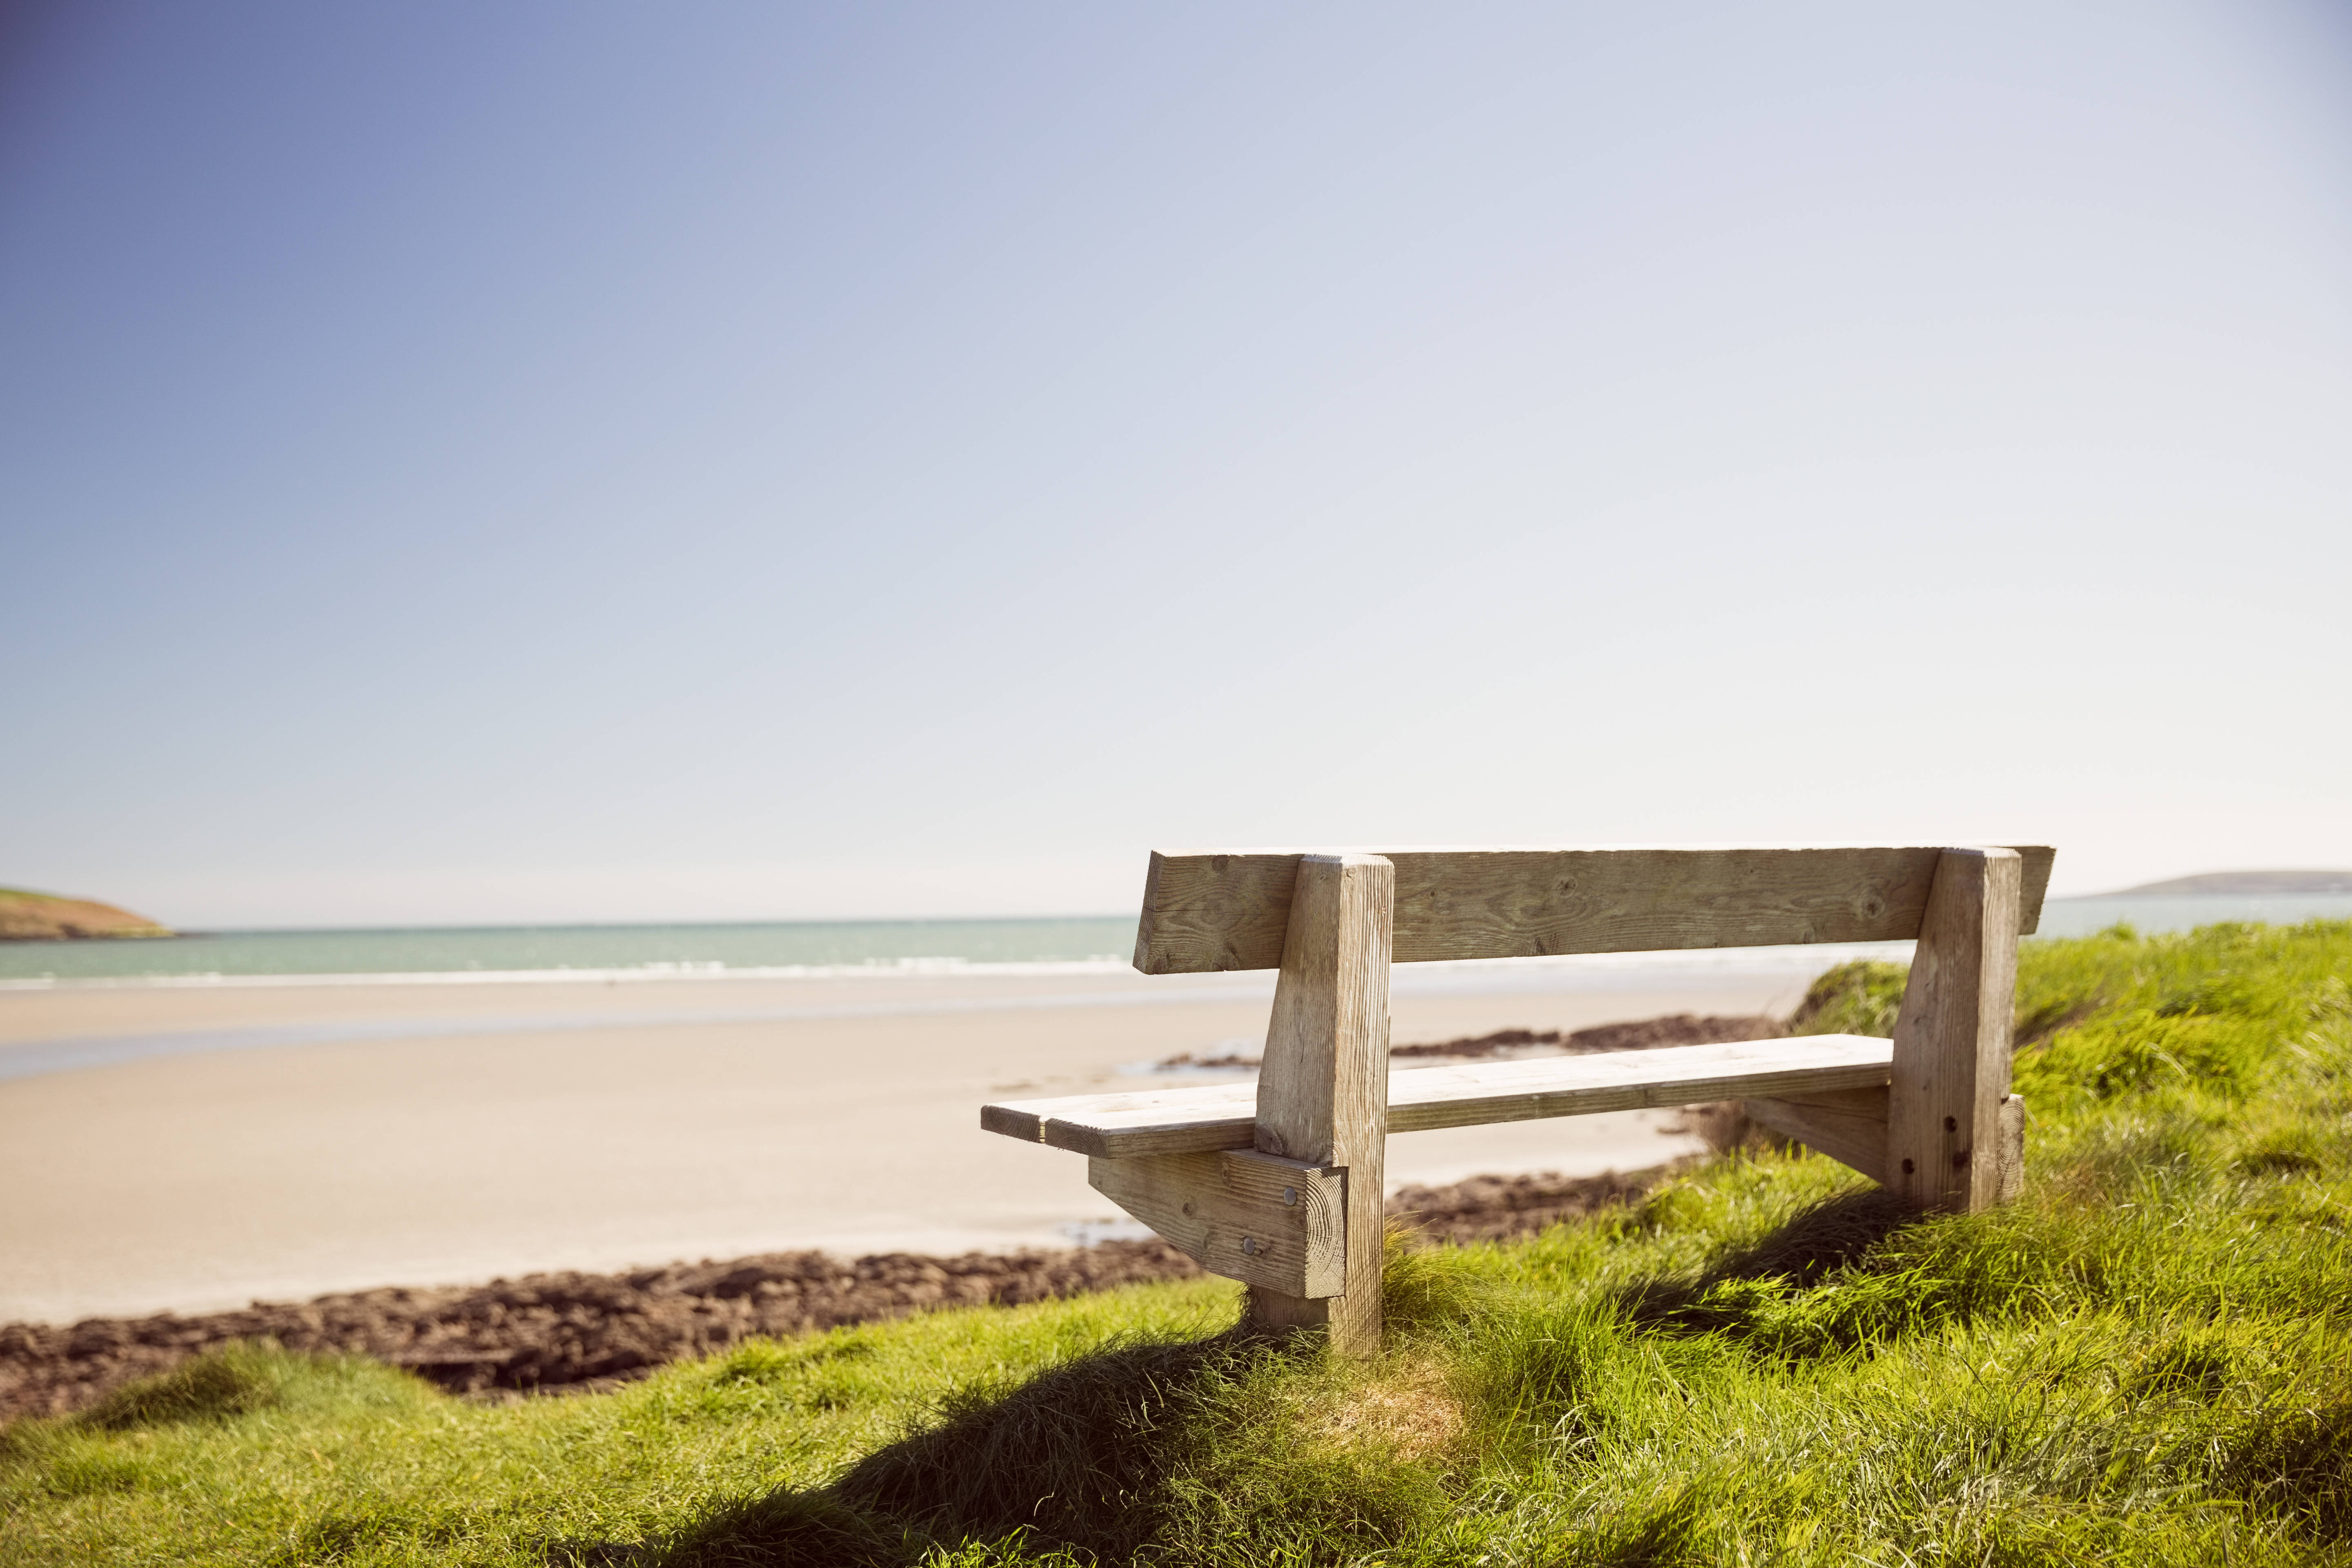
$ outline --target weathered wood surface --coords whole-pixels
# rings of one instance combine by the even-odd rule
[[[1972,1212],[1999,1204],[2003,1184],[2001,1109],[2009,1092],[2021,858],[2014,850],[1952,848],[1941,854],[1895,1030],[1886,1186],[1916,1205]]]
[[[1744,1098],[1787,1097],[1884,1086],[1889,1081],[1893,1045],[1885,1038],[1832,1035],[1404,1069],[1389,1073],[1386,1129],[1390,1133]],[[1258,1103],[1254,1085],[1237,1083],[999,1103],[982,1108],[982,1126],[1011,1136],[1105,1158],[1252,1147]]]
[[[1213,1273],[1297,1298],[1327,1298],[1339,1293],[1345,1278],[1345,1174],[1333,1169],[1243,1150],[1089,1161],[1089,1184]]]
[[[1160,1089],[991,1103],[982,1107],[981,1127],[1019,1140],[1108,1158],[1253,1148],[1257,1099],[1254,1081],[1185,1088]]]
[[[1742,1102],[1750,1118],[1762,1125],[1836,1160],[1883,1185],[1886,1165],[1889,1090],[1884,1086],[1773,1098],[1750,1098]]]
[[[2002,1100],[2000,1116],[2000,1172],[1996,1200],[2004,1205],[2014,1201],[2021,1195],[2023,1187],[2026,1111],[2023,1098],[2011,1093]]]
[[[1396,869],[1393,961],[1403,963],[1597,952],[1910,939],[1918,935],[1942,847],[1790,847],[1410,849],[1381,852]],[[1154,851],[1148,874],[1134,966],[1147,973],[1276,968],[1282,961],[1299,852]],[[2053,855],[2048,847],[2023,847],[2018,931],[2035,930]]]
[[[1786,1095],[1885,1084],[1892,1048],[1886,1040],[1851,1036],[1821,1036],[1604,1053],[1583,1057],[1436,1067],[1391,1074],[1389,1131],[1400,1132],[1704,1102],[1755,1095]]]
[[[1265,1050],[1256,1088],[1252,1139],[1256,1152],[1345,1170],[1342,1280],[1338,1292],[1293,1291],[1253,1282],[1250,1315],[1262,1327],[1275,1329],[1328,1323],[1331,1348],[1339,1354],[1370,1355],[1379,1346],[1389,1039],[1389,980],[1395,880],[1391,864],[1377,856],[1304,856],[1297,867]]]

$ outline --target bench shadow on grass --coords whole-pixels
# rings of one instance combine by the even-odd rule
[[[1753,1325],[1753,1314],[1735,1300],[1726,1300],[1722,1286],[1778,1279],[1801,1291],[1817,1285],[1859,1259],[1921,1215],[1889,1191],[1874,1186],[1840,1194],[1803,1211],[1748,1246],[1726,1254],[1696,1276],[1644,1280],[1622,1289],[1614,1295],[1618,1310],[1627,1320],[1647,1330],[1675,1334],[1727,1334],[1737,1338]]]
[[[1213,1388],[1265,1354],[1311,1353],[1312,1338],[1288,1349],[1239,1328],[1198,1342],[1115,1345],[1054,1367],[1013,1387],[968,1392],[947,1400],[928,1426],[870,1455],[827,1489],[780,1490],[724,1505],[667,1539],[640,1542],[549,1542],[549,1561],[588,1568],[899,1568],[938,1547],[1019,1537],[1032,1549],[1066,1548],[1107,1561],[1124,1560],[1150,1541],[1169,1514],[1169,1484],[1181,1462],[1189,1422]],[[1916,1215],[1875,1189],[1841,1195],[1807,1211],[1692,1279],[1644,1282],[1620,1293],[1620,1308],[1635,1322],[1673,1333],[1739,1331],[1738,1315],[1716,1311],[1706,1299],[1726,1281],[1778,1278],[1808,1287],[1867,1253]]]
[[[787,1489],[723,1502],[675,1532],[639,1541],[540,1537],[530,1543],[541,1560],[559,1568],[906,1568],[934,1550],[1017,1540],[1032,1551],[1065,1548],[1104,1561],[1125,1560],[1160,1531],[1191,1416],[1214,1385],[1264,1356],[1303,1352],[1239,1327],[1197,1342],[1111,1345],[1045,1371],[1014,1386],[964,1391],[943,1401],[927,1425],[868,1456],[827,1488]],[[318,1521],[272,1564],[326,1563],[395,1539],[439,1551],[466,1536],[464,1520],[364,1514]]]
[[[1033,1548],[1066,1547],[1108,1560],[1123,1559],[1148,1542],[1161,1524],[1188,1421],[1208,1388],[1261,1355],[1286,1353],[1264,1338],[1236,1329],[1199,1342],[1116,1345],[1058,1365],[1013,1388],[953,1395],[928,1426],[867,1457],[829,1488],[809,1491],[780,1490],[723,1507],[668,1539],[629,1548],[570,1546],[571,1562],[661,1568],[904,1565],[935,1546],[1020,1536]]]

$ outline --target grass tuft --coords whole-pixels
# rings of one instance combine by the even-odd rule
[[[1836,966],[1814,980],[1790,1019],[1790,1033],[1798,1035],[1847,1034],[1891,1038],[1908,974],[1906,966],[1873,960],[1858,960]]]
[[[173,1423],[223,1420],[284,1404],[286,1385],[299,1375],[303,1363],[266,1344],[233,1343],[205,1352],[164,1373],[119,1389],[74,1419],[79,1426],[95,1430],[125,1431]]]

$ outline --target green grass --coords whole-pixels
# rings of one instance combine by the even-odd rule
[[[2030,943],[2021,972],[2019,1085],[2032,1112],[2026,1200],[1984,1216],[1907,1218],[1829,1161],[1767,1153],[1719,1162],[1623,1210],[1512,1246],[1395,1256],[1391,1272],[1391,1349],[1373,1363],[1346,1364],[1232,1335],[1235,1291],[1213,1280],[751,1344],[612,1394],[489,1407],[449,1399],[385,1368],[247,1348],[207,1358],[69,1421],[21,1424],[0,1437],[0,1563],[585,1564],[1153,1563],[2352,1563],[2352,923]],[[1832,978],[1806,1026],[1837,1030],[1884,1018],[1902,976],[1879,966]]]

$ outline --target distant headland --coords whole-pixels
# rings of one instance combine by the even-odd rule
[[[50,941],[91,938],[172,937],[178,933],[149,919],[105,903],[21,889],[0,888],[0,941]]]
[[[2352,870],[2249,870],[2206,873],[2160,881],[2095,896],[2102,897],[2225,896],[2288,896],[2319,894],[2352,894]]]

